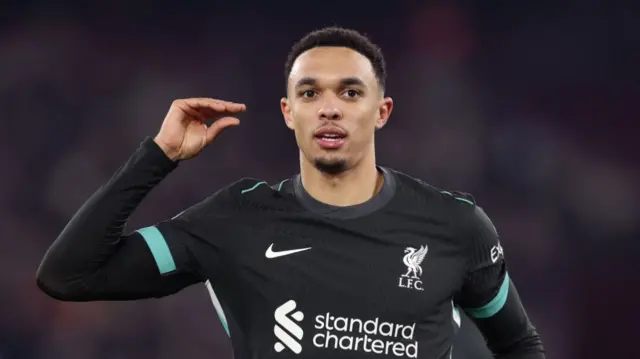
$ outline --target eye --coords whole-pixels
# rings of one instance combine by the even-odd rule
[[[307,90],[300,92],[300,96],[307,99],[312,98],[316,95],[316,92],[312,90]]]
[[[350,99],[354,99],[360,96],[360,92],[354,89],[349,89],[344,92],[345,96]]]

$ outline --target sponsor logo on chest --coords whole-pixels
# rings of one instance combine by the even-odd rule
[[[330,312],[314,315],[315,321],[310,333],[305,333],[299,323],[303,321],[306,315],[296,309],[297,303],[293,300],[289,300],[276,309],[274,315],[276,323],[274,327],[274,333],[276,340],[274,347],[275,351],[279,353],[288,349],[295,354],[303,353],[302,339],[306,336],[310,336],[308,344],[319,349],[361,352],[386,356],[418,358],[418,343],[415,339],[416,322],[410,324],[394,323],[382,320],[378,317],[371,319],[356,318],[334,315]]]

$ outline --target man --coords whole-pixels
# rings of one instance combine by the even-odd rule
[[[453,339],[460,324],[458,305],[473,318],[498,358],[529,359],[544,357],[541,341],[528,319],[507,271],[498,235],[490,221],[469,195],[439,190],[399,172],[375,165],[374,134],[388,121],[394,103],[385,94],[385,62],[379,49],[358,32],[339,28],[327,28],[311,33],[295,44],[286,63],[287,97],[280,101],[285,123],[294,132],[300,151],[300,173],[271,186],[259,180],[245,178],[226,187],[172,219],[128,234],[122,234],[128,218],[147,193],[183,161],[197,155],[225,129],[240,124],[235,116],[246,109],[244,104],[201,98],[174,101],[155,139],[146,139],[126,164],[78,211],[45,255],[37,274],[37,283],[46,294],[64,301],[127,300],[167,296],[195,283],[207,282],[222,322],[232,341],[236,358],[373,358],[377,357],[450,358]],[[208,127],[205,120],[220,117]]]

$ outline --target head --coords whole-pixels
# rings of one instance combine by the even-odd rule
[[[301,154],[301,161],[306,161],[322,172],[329,174],[338,174],[356,166],[366,159],[375,160],[374,133],[385,125],[391,113],[393,104],[392,99],[384,96],[386,76],[385,62],[381,50],[367,38],[354,30],[331,27],[311,32],[293,45],[285,66],[286,90],[287,96],[281,100],[281,109],[287,126],[294,131]]]

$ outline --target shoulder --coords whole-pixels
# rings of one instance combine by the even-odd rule
[[[273,194],[276,190],[264,180],[258,178],[244,177],[221,188],[194,205],[186,209],[173,218],[183,221],[193,221],[204,217],[205,218],[217,217],[222,218],[230,218],[237,214],[244,212],[252,207],[252,203],[256,203],[256,198],[263,197],[267,195]]]
[[[402,204],[408,207],[411,207],[429,217],[436,217],[440,220],[445,221],[457,229],[457,233],[463,233],[467,234],[477,228],[481,227],[492,226],[490,221],[471,193],[459,190],[439,188],[422,180],[401,172],[389,169],[394,174],[397,180]]]
[[[406,196],[417,199],[425,203],[425,205],[438,206],[442,209],[450,207],[454,210],[458,210],[464,212],[472,212],[476,206],[476,201],[472,194],[458,190],[442,189],[428,183],[422,180],[399,171],[386,168],[394,174],[398,182],[400,190]]]
[[[290,182],[289,178],[274,183],[270,183],[266,180],[258,178],[246,177],[238,180],[222,188],[208,198],[207,200],[212,202],[241,205],[254,202],[268,204],[281,190],[286,183]]]
[[[221,202],[230,202],[237,201],[243,198],[251,197],[257,195],[267,193],[272,193],[275,189],[273,185],[262,179],[250,177],[244,177],[220,189],[207,198],[208,201]]]

